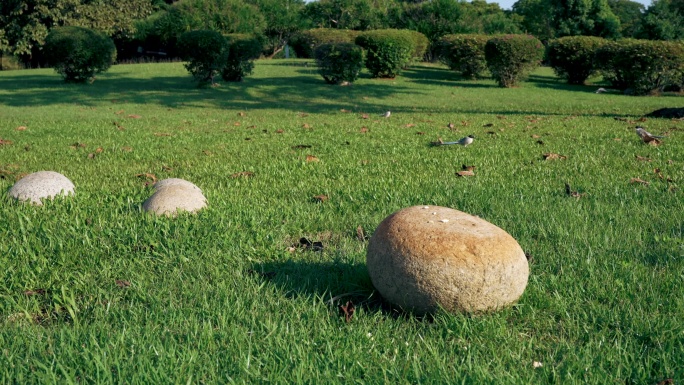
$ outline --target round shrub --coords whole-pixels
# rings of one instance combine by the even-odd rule
[[[45,44],[43,48],[48,62],[67,82],[81,83],[94,80],[95,74],[103,72],[110,68],[116,57],[116,49],[114,44],[108,36],[87,28],[73,26],[53,28],[47,36]]]
[[[177,48],[182,59],[188,61],[185,65],[186,68],[200,84],[210,83],[215,84],[214,79],[227,63],[229,52],[228,43],[224,37],[218,32],[209,30],[196,30],[184,33],[178,38]]]
[[[513,87],[521,80],[527,76],[531,71],[539,66],[544,54],[544,49],[542,43],[536,38],[530,35],[504,35],[499,37],[495,37],[488,40],[485,46],[485,57],[489,71],[501,87]]]
[[[227,60],[221,71],[222,78],[226,81],[240,81],[246,76],[250,75],[254,67],[254,60],[258,59],[263,49],[263,40],[259,37],[246,34],[230,34],[225,37],[228,45],[228,53]]]
[[[356,38],[356,43],[366,50],[366,59],[365,64],[372,77],[394,78],[407,66],[411,59],[415,50],[414,42],[403,31],[391,29],[364,32]]]
[[[596,62],[598,67],[606,80],[610,81],[614,87],[621,89],[630,94],[641,95],[662,91],[665,87],[681,85],[684,68],[684,47],[680,43],[664,41],[638,40],[631,39],[624,39],[616,41],[608,42],[596,51]]]
[[[412,53],[412,59],[416,61],[423,61],[425,55],[429,46],[429,40],[425,35],[420,32],[412,30],[399,30],[407,36],[407,37],[412,40],[414,45],[414,49]]]
[[[356,80],[363,66],[363,53],[362,48],[355,44],[349,43],[327,43],[321,45],[316,49],[315,54],[316,61],[319,68],[319,72],[327,83],[332,84],[338,84],[342,82],[352,82]]]
[[[440,60],[452,70],[459,72],[465,77],[470,78],[475,78],[481,75],[487,69],[487,65],[485,57],[485,46],[490,37],[486,35],[474,34],[453,34],[442,37],[438,43],[438,53]]]
[[[290,41],[290,45],[295,51],[296,56],[300,58],[315,58],[315,49],[320,45],[326,43],[353,43],[360,32],[356,31],[324,28],[319,28],[317,29],[312,29],[300,32]]]
[[[551,41],[547,48],[547,58],[550,65],[558,76],[567,80],[568,84],[584,84],[587,78],[596,72],[595,59],[596,50],[605,44],[606,40],[600,37],[584,36],[568,36],[557,39]]]

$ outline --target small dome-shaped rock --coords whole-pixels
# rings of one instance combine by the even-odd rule
[[[195,189],[199,190],[201,193],[201,189],[193,183],[183,179],[177,178],[169,178],[158,181],[152,186],[157,190],[171,186],[184,186]]]
[[[154,213],[158,215],[163,215],[172,216],[177,214],[179,210],[193,213],[207,206],[206,199],[200,190],[186,185],[178,184],[180,185],[169,185],[159,189],[149,198],[142,204],[145,211]]]
[[[40,171],[25,176],[14,184],[8,191],[8,195],[20,201],[29,201],[34,204],[38,205],[42,205],[41,199],[52,199],[58,195],[65,195],[74,194],[75,186],[68,178],[58,172],[50,171]]]
[[[373,285],[386,300],[401,308],[419,314],[433,313],[441,307],[450,312],[478,312],[495,310],[513,303],[522,295],[527,284],[529,273],[529,267],[525,254],[515,239],[502,229],[482,219],[454,209],[435,206],[415,206],[400,210],[382,221],[370,239],[367,254],[367,266]]]

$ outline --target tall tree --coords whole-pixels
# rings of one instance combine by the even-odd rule
[[[320,0],[307,3],[304,8],[302,14],[308,21],[311,27],[359,30],[379,29],[386,27],[385,16],[381,8],[375,8],[376,3],[371,0]]]
[[[512,12],[516,15],[522,16],[521,28],[526,32],[535,36],[539,39],[544,42],[548,41],[556,37],[556,31],[553,22],[553,10],[551,7],[550,0],[519,0],[512,5]]]
[[[620,21],[611,10],[606,0],[550,0],[550,4],[552,8],[552,23],[557,33],[557,37],[581,35],[598,36],[608,38],[617,38],[620,34]]]
[[[304,28],[305,22],[301,16],[301,12],[305,4],[303,0],[248,0],[257,7],[265,19],[265,28],[263,32],[266,38],[272,56],[281,51],[290,38],[297,32]]]
[[[620,20],[620,32],[622,37],[626,37],[628,38],[635,37],[637,33],[641,28],[641,21],[645,8],[644,4],[629,0],[608,0],[608,4],[613,12]]]
[[[673,40],[684,39],[684,0],[654,0],[651,5],[647,9],[643,16],[640,30],[637,34],[640,38],[656,40]]]

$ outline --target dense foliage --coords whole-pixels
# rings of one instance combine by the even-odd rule
[[[596,72],[595,62],[594,58],[597,50],[607,41],[602,38],[586,36],[568,36],[551,41],[547,47],[547,59],[550,65],[558,76],[567,80],[569,84],[584,84],[587,78]]]
[[[240,81],[246,76],[251,74],[254,67],[254,60],[258,58],[261,54],[263,49],[263,40],[257,36],[242,34],[230,34],[225,37],[228,45],[228,54],[226,62],[221,70],[222,79],[228,81]]]
[[[325,43],[353,43],[359,34],[358,31],[334,29],[328,28],[318,28],[302,31],[295,36],[290,43],[295,51],[297,56],[303,58],[314,58],[315,51],[318,46]]]
[[[542,43],[534,37],[529,35],[506,35],[498,37],[494,37],[487,42],[485,48],[485,56],[488,68],[493,77],[501,87],[513,87],[521,80],[527,76],[529,72],[539,66],[543,57],[544,49]]]
[[[613,86],[622,90],[629,94],[642,95],[661,91],[668,86],[682,86],[682,74],[684,70],[684,46],[680,43],[661,41],[655,41],[628,39],[623,39],[605,44],[597,50],[596,58],[597,64],[605,79],[611,82]]]
[[[465,77],[470,78],[475,78],[481,75],[487,68],[485,56],[485,46],[490,37],[486,35],[474,34],[455,34],[443,36],[439,43],[439,59],[452,70],[459,72]]]
[[[228,42],[221,34],[215,31],[207,30],[197,30],[184,33],[178,38],[178,46],[179,52],[182,58],[187,61],[185,67],[201,85],[208,83],[214,85],[216,76],[224,67],[228,60],[229,52]]]
[[[330,84],[339,84],[343,82],[351,83],[357,79],[363,66],[363,52],[361,47],[355,44],[349,43],[327,43],[318,46],[315,52],[315,57],[319,72],[326,82]]]
[[[366,57],[365,64],[372,77],[393,78],[397,76],[409,63],[415,50],[414,41],[401,30],[388,29],[386,30],[376,30],[363,33],[356,38],[356,43],[366,50]]]
[[[68,82],[82,83],[88,81],[93,82],[95,74],[107,71],[116,58],[116,49],[111,39],[105,35],[87,28],[71,26],[69,27],[60,27],[52,29],[46,38],[44,49],[46,57],[50,65]]]

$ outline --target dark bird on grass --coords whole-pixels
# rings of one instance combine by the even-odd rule
[[[440,145],[456,145],[454,144],[465,146],[472,144],[475,138],[472,134],[467,136],[457,141],[447,142],[441,142]]]
[[[646,131],[643,127],[637,125],[635,130],[637,135],[641,138],[643,142],[648,143],[658,139],[663,138],[663,136],[659,136],[653,135]]]

